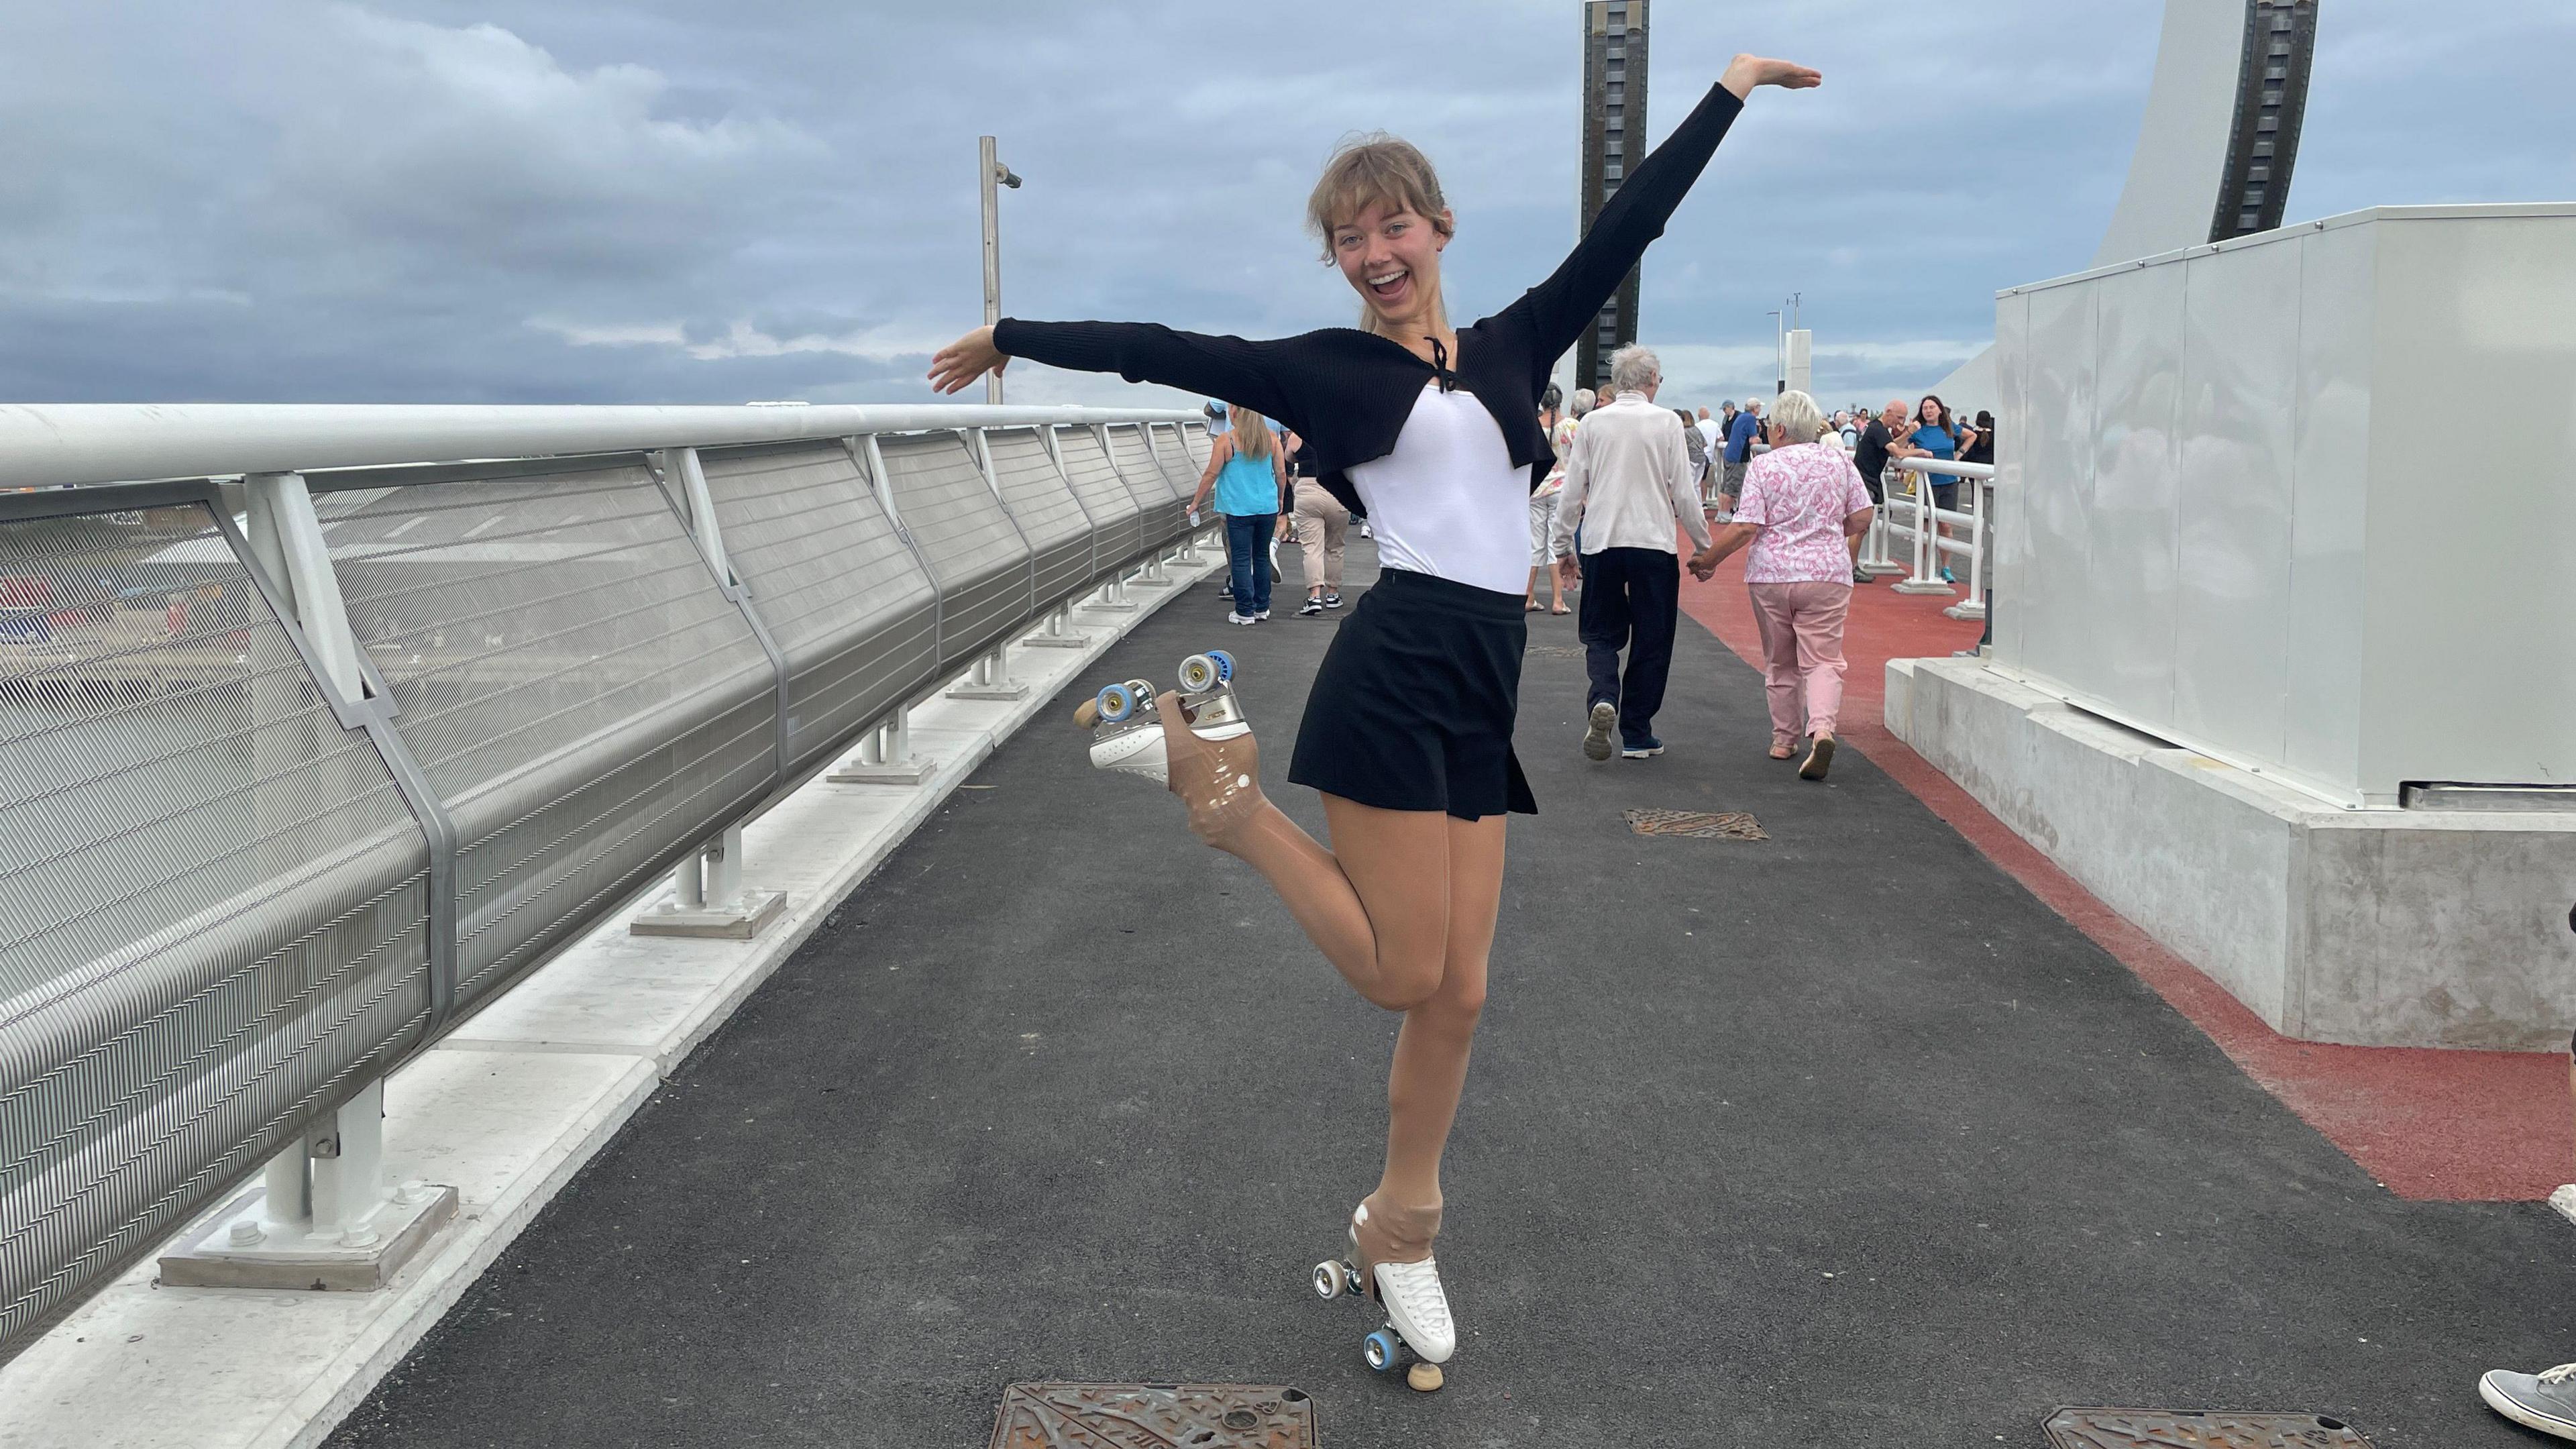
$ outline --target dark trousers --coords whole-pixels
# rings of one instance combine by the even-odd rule
[[[1267,547],[1276,523],[1276,514],[1248,516],[1226,515],[1231,585],[1237,614],[1250,615],[1270,607],[1272,577]]]
[[[1607,699],[1616,705],[1623,744],[1641,746],[1652,737],[1651,721],[1660,708],[1668,680],[1677,619],[1679,559],[1672,551],[1614,546],[1581,557],[1583,584],[1578,621],[1580,637],[1585,646],[1589,684],[1587,707]],[[1623,679],[1618,653],[1625,646],[1629,652]]]

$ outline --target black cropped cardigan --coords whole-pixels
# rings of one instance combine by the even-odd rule
[[[1365,512],[1345,470],[1391,453],[1424,385],[1440,371],[1391,339],[1352,328],[1330,328],[1266,342],[1185,332],[1154,324],[1005,320],[995,326],[995,347],[1005,355],[1070,369],[1118,373],[1129,381],[1163,383],[1245,406],[1282,421],[1313,446],[1323,485],[1356,514]],[[1515,466],[1528,466],[1535,488],[1553,451],[1535,415],[1554,363],[1575,342],[1664,227],[1743,107],[1739,98],[1714,85],[1682,125],[1630,173],[1573,251],[1551,276],[1500,312],[1461,330],[1446,383],[1474,394],[1496,420]]]

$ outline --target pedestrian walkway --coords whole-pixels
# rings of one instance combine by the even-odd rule
[[[2576,1236],[2544,1206],[2399,1199],[2249,1079],[2186,1018],[1855,750],[1818,786],[1770,761],[1756,676],[1713,635],[1685,624],[1656,761],[1589,764],[1577,753],[1584,678],[1571,620],[1533,615],[1519,745],[1544,814],[1516,822],[1489,1007],[1450,1162],[1442,1262],[1465,1333],[1445,1391],[1421,1397],[1361,1366],[1362,1308],[1313,1300],[1305,1276],[1376,1174],[1392,1020],[1352,996],[1248,868],[1189,842],[1176,804],[1136,780],[1089,771],[1074,730],[1032,728],[1013,739],[675,1077],[332,1440],[341,1445],[819,1444],[975,1449],[1008,1382],[1037,1379],[1294,1383],[1315,1396],[1327,1446],[2041,1446],[2040,1419],[2063,1403],[2313,1410],[2349,1419],[2384,1449],[2529,1444],[2476,1401],[2479,1369],[2575,1359]],[[1210,643],[1237,651],[1272,794],[1314,829],[1321,812],[1283,777],[1306,683],[1342,613],[1231,629],[1204,588],[1139,628],[1110,669],[1155,677]],[[1750,810],[1768,841],[1637,837],[1622,810]]]

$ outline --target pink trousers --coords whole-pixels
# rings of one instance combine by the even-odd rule
[[[1847,581],[1748,584],[1748,592],[1764,646],[1767,698],[1774,742],[1794,741],[1810,734],[1835,732],[1845,669],[1841,640],[1853,589]]]

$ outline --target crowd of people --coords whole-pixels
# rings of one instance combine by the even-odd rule
[[[1959,420],[1939,396],[1824,412],[1801,390],[1692,409],[1660,407],[1661,366],[1651,349],[1630,346],[1614,355],[1607,389],[1544,390],[1536,418],[1554,455],[1529,497],[1530,566],[1523,608],[1565,616],[1575,596],[1589,679],[1583,752],[1592,759],[1648,759],[1665,751],[1652,726],[1668,682],[1683,566],[1705,581],[1727,556],[1746,551],[1746,586],[1762,639],[1773,760],[1798,760],[1803,778],[1824,779],[1833,757],[1843,674],[1842,636],[1853,587],[1872,581],[1857,565],[1860,546],[1885,498],[1885,474],[1903,457],[1992,463],[1993,414]],[[1303,558],[1304,617],[1338,608],[1351,514],[1316,478],[1312,449],[1294,432],[1245,408],[1209,403],[1214,446],[1192,508],[1226,517],[1229,623],[1267,622],[1283,544],[1294,541]],[[1957,512],[1959,483],[1935,474],[1922,484],[1939,510]],[[1675,535],[1689,535],[1697,550],[1684,561]]]

